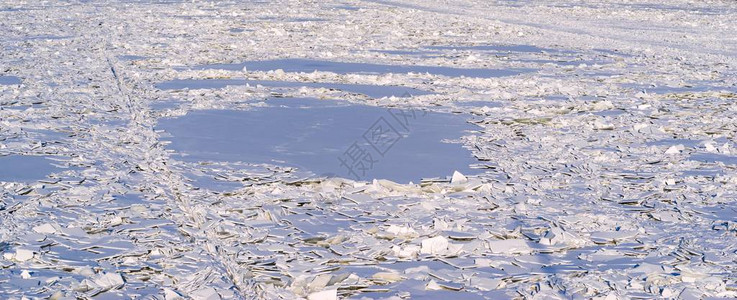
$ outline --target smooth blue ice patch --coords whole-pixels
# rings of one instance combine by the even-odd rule
[[[29,36],[25,38],[28,40],[55,40],[68,39],[74,37],[72,36],[66,36],[48,35],[37,35],[33,36]]]
[[[33,133],[32,138],[44,142],[50,142],[63,141],[70,137],[70,132],[65,132],[52,130],[42,129],[34,129],[30,131]]]
[[[629,57],[633,57],[634,55],[627,53],[620,51],[622,50],[614,49],[593,49],[594,51],[602,53],[608,55],[614,56]]]
[[[460,50],[481,51],[503,53],[511,53],[515,52],[520,53],[536,53],[556,51],[553,49],[549,49],[528,45],[485,45],[463,46],[441,45],[443,46],[431,46],[427,47],[428,49],[443,50]]]
[[[683,145],[686,147],[692,148],[697,146],[702,142],[698,140],[684,139],[678,139],[672,138],[674,139],[665,139],[650,141],[645,143],[645,145],[650,146],[670,146]]]
[[[472,101],[461,101],[453,103],[457,106],[462,107],[469,107],[474,108],[487,106],[485,107],[502,107],[503,105],[501,102],[497,101],[491,101],[476,100]]]
[[[463,115],[436,113],[417,110],[402,110],[351,104],[341,101],[306,99],[271,99],[266,102],[268,106],[246,111],[228,110],[213,110],[193,111],[182,117],[160,120],[157,127],[166,131],[170,136],[161,139],[172,141],[168,148],[175,150],[183,161],[223,161],[253,163],[265,163],[292,166],[320,175],[329,175],[362,180],[387,179],[399,182],[418,182],[421,178],[450,176],[455,169],[465,174],[474,173],[470,167],[475,161],[470,152],[459,144],[441,142],[446,139],[459,139],[465,131],[478,129],[473,125],[467,123]]]
[[[10,155],[6,156],[0,156],[0,181],[11,182],[30,182],[40,180],[46,178],[46,176],[52,173],[64,170],[65,169],[55,166],[53,161],[41,156]]]
[[[683,176],[705,177],[715,177],[715,176],[724,174],[724,170],[723,170],[719,168],[697,168],[699,169],[686,170],[682,172]]]
[[[18,85],[22,83],[22,81],[19,77],[13,76],[6,76],[0,75],[0,85]]]
[[[392,55],[406,55],[435,54],[439,52],[434,51],[424,51],[416,49],[409,49],[407,50],[369,50],[372,52],[382,53]]]
[[[331,8],[334,8],[332,9],[347,10],[352,11],[356,11],[360,9],[360,7],[348,5],[338,5]]]
[[[192,89],[218,89],[233,85],[244,85],[248,84],[252,86],[260,85],[270,87],[298,88],[302,87],[335,89],[352,93],[364,94],[372,98],[378,98],[395,96],[396,97],[404,97],[431,94],[431,93],[413,88],[398,86],[389,86],[333,83],[305,82],[272,81],[262,80],[225,79],[177,79],[156,84],[156,88],[163,90]]]
[[[296,18],[288,19],[287,22],[323,22],[328,20],[321,18],[302,17],[300,18]]]
[[[732,220],[737,213],[737,203],[730,201],[732,202],[722,203],[711,206],[696,206],[688,208],[700,213],[700,216],[705,217],[717,221]]]
[[[737,165],[737,156],[728,155],[724,154],[708,153],[698,153],[690,155],[689,159],[691,160],[703,162],[708,163],[722,163],[728,165]]]
[[[542,59],[533,59],[531,60],[520,60],[521,62],[525,62],[543,64],[548,64],[548,63],[561,66],[578,66],[582,64],[588,65],[603,64],[611,63],[611,61],[599,60],[587,60],[565,59],[546,60]]]
[[[661,11],[670,11],[687,12],[695,14],[712,15],[721,15],[726,13],[718,8],[692,6],[676,5],[672,5],[664,4],[668,2],[663,2],[656,4],[643,3],[645,4],[637,3],[617,3],[616,5],[624,7],[636,11],[646,11],[650,10]]]
[[[304,59],[275,59],[277,60],[256,61],[228,64],[215,64],[192,67],[198,70],[211,69],[234,70],[236,71],[245,69],[249,71],[267,71],[281,69],[286,72],[302,72],[309,73],[315,71],[331,72],[339,74],[348,74],[352,73],[365,74],[408,73],[427,73],[435,75],[440,75],[452,77],[459,77],[461,76],[479,78],[487,78],[511,76],[531,71],[527,69],[499,69],[477,68],[459,68],[436,66],[404,65],[389,65],[369,63],[344,62]]]
[[[648,93],[657,94],[685,93],[691,92],[694,93],[712,91],[720,91],[724,90],[728,92],[729,88],[716,86],[712,85],[711,82],[702,81],[696,82],[691,85],[678,86],[678,87],[662,85],[652,85],[632,83],[623,85],[624,88],[634,89]]]
[[[621,109],[613,109],[609,110],[604,110],[592,113],[595,115],[596,115],[604,117],[615,117],[626,113],[626,111]]]
[[[123,61],[130,61],[143,60],[148,58],[148,57],[136,55],[122,55],[117,58]]]
[[[571,98],[570,97],[562,95],[551,95],[553,96],[548,96],[544,98],[544,100],[555,101],[567,101]]]

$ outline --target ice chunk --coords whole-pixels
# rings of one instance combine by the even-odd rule
[[[496,289],[500,284],[502,279],[496,278],[474,277],[470,280],[471,287],[472,286],[482,291],[488,291]]]
[[[410,237],[417,236],[417,232],[413,229],[407,226],[403,226],[391,225],[390,226],[386,231],[400,237]]]
[[[637,231],[610,231],[608,232],[593,232],[591,235],[591,239],[596,243],[602,244],[603,243],[614,243],[623,241],[637,236]]]
[[[323,289],[328,285],[331,280],[333,276],[329,274],[322,274],[317,276],[310,282],[308,286],[309,286],[310,290],[314,291]]]
[[[61,233],[67,236],[72,237],[86,237],[88,236],[87,232],[83,229],[78,227],[70,227],[68,228],[62,228],[60,229]]]
[[[54,228],[52,224],[46,223],[47,224],[40,225],[33,228],[33,231],[38,233],[47,234],[51,234],[56,233],[56,228]]]
[[[600,249],[592,253],[588,253],[582,254],[578,256],[579,259],[594,262],[604,262],[617,259],[620,259],[625,256],[625,253],[616,250],[606,249]]]
[[[705,147],[707,152],[717,152],[718,150],[712,143],[708,143],[708,142],[704,145]]]
[[[378,279],[383,281],[392,282],[397,282],[403,280],[403,279],[398,273],[390,272],[380,272],[375,274],[371,277],[374,279]]]
[[[395,255],[401,258],[411,258],[417,256],[421,249],[421,247],[416,245],[410,245],[403,247],[397,246],[393,246],[392,249]]]
[[[443,290],[443,289],[435,280],[431,280],[427,285],[426,283],[425,289],[428,290],[435,290],[435,291],[439,290]]]
[[[337,300],[337,291],[336,289],[332,289],[330,290],[326,290],[309,294],[307,298],[309,300]]]
[[[666,154],[672,155],[673,154],[678,154],[685,150],[685,146],[681,144],[677,145],[675,145],[668,148],[665,153]]]
[[[164,288],[164,296],[166,300],[180,300],[185,298],[182,295],[175,291],[169,288]]]
[[[552,227],[540,238],[539,242],[540,244],[549,246],[561,244],[574,247],[580,247],[586,244],[586,240],[578,236],[564,230],[558,227]]]
[[[24,262],[30,260],[34,257],[34,253],[32,250],[19,248],[17,250],[16,248],[15,256],[14,254],[13,259],[20,262]]]
[[[220,296],[215,289],[211,287],[207,287],[207,288],[200,289],[194,292],[190,295],[192,299],[199,300],[218,300],[222,298]]]
[[[439,254],[444,253],[447,251],[449,244],[448,240],[442,236],[436,236],[436,237],[425,239],[421,242],[421,254]]]
[[[116,288],[122,287],[125,282],[121,275],[117,273],[103,273],[98,276],[94,279],[94,283],[101,288],[106,290]]]
[[[653,274],[657,274],[664,273],[665,271],[662,266],[654,264],[648,263],[641,263],[632,268],[631,274],[647,274],[645,275]]]
[[[509,239],[507,240],[500,240],[488,241],[489,247],[492,253],[503,254],[529,254],[532,250],[526,241],[521,239]]]
[[[451,184],[459,184],[466,183],[468,180],[466,176],[465,176],[461,173],[457,171],[454,171],[454,172],[451,179]]]

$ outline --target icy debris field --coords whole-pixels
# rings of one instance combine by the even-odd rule
[[[0,298],[5,299],[439,299],[702,299],[737,298],[737,44],[737,4],[733,1],[470,1],[375,0],[371,1],[228,1],[205,3],[186,1],[68,1],[0,3],[0,237]]]

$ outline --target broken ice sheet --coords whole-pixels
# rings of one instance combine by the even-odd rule
[[[530,254],[533,250],[527,241],[522,239],[509,239],[507,240],[497,240],[487,241],[488,246],[492,253],[503,254]]]
[[[591,238],[594,242],[599,244],[612,243],[618,243],[632,239],[639,234],[637,231],[627,231],[623,230],[621,231],[603,231],[595,232],[591,233]]]
[[[2,253],[14,256],[18,249],[32,250],[33,258],[23,261],[0,259],[0,298],[81,298],[220,297],[295,299],[334,289],[338,298],[391,297],[580,298],[734,298],[736,289],[730,280],[734,262],[734,167],[723,144],[733,142],[733,94],[699,93],[681,83],[732,87],[734,63],[719,56],[734,47],[709,20],[728,19],[733,9],[721,2],[670,3],[664,9],[653,3],[546,3],[541,6],[524,1],[444,3],[451,8],[425,3],[361,3],[359,10],[331,10],[337,3],[254,2],[245,10],[230,2],[145,5],[111,1],[104,4],[79,2],[71,6],[38,5],[20,12],[3,8],[9,29],[1,58],[5,74],[22,77],[22,85],[0,85],[0,152],[44,155],[57,150],[75,154],[75,160],[94,163],[84,174],[84,190],[62,178],[53,193],[13,196],[23,183],[0,183]],[[148,89],[162,78],[280,77],[281,71],[263,75],[257,66],[233,70],[171,70],[176,65],[275,57],[320,57],[324,60],[359,61],[380,66],[373,70],[362,65],[297,66],[289,71],[318,69],[342,74],[287,74],[291,81],[330,78],[332,82],[372,82],[386,86],[427,88],[440,94],[380,100],[381,104],[412,105],[457,113],[460,118],[478,118],[479,130],[469,134],[452,133],[485,162],[484,171],[473,173],[455,167],[418,177],[441,177],[415,186],[378,181],[345,182],[325,173],[313,177],[284,168],[259,177],[241,172],[249,163],[212,167],[185,163],[151,129],[159,117],[179,117],[192,110],[246,109],[262,105],[274,110],[313,109],[314,105],[269,104],[268,93],[283,89],[230,87],[217,90],[160,91]],[[485,65],[520,66],[519,58],[566,64],[596,62],[609,40],[633,56],[613,54],[620,63],[577,69],[546,65],[542,72],[502,78],[465,78],[423,74],[403,75],[407,69],[389,69],[382,66],[442,66],[483,69]],[[245,184],[232,194],[192,188],[189,175]],[[627,19],[634,12],[688,37],[689,44],[669,37],[668,30],[650,30],[633,38],[642,25]],[[385,86],[363,91],[346,87],[325,95],[345,95],[355,102],[368,96],[398,95]],[[428,56],[426,45],[478,46],[486,42],[513,42],[524,46],[507,49],[436,49]],[[671,91],[641,93],[622,85],[631,82],[683,88],[679,95]],[[297,294],[289,288],[299,274],[309,274],[309,290]],[[20,129],[25,126],[36,129],[69,129],[69,139]],[[622,232],[644,227],[645,233],[632,237],[605,236],[622,225]],[[438,238],[441,248],[422,255],[422,240]],[[532,251],[526,255],[501,243],[523,240]],[[159,16],[156,31],[140,20],[142,12]],[[100,281],[105,274],[120,274],[126,283],[118,290],[116,280]],[[109,38],[102,52],[94,33],[100,28]],[[81,16],[87,16],[120,26],[92,26]],[[231,155],[262,142],[243,139]],[[417,49],[383,56],[369,49]],[[592,120],[603,120],[609,132],[592,132]],[[224,126],[223,141],[237,135],[238,126]],[[587,39],[585,33],[566,30],[575,27],[610,40]],[[430,161],[433,165],[465,152],[461,150]],[[289,68],[287,63],[262,67],[262,71]],[[604,13],[605,19],[567,17]],[[687,22],[667,16],[688,11]],[[126,53],[150,57],[126,62]],[[94,95],[94,99],[67,95],[64,91]],[[689,157],[703,153],[721,155],[716,158]],[[355,44],[367,32],[373,41]],[[578,49],[574,55],[549,48]],[[713,143],[691,145],[687,139]],[[332,147],[345,152],[349,144]]]

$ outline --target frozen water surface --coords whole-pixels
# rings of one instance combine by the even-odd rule
[[[650,1],[445,1],[389,0],[349,1],[191,1],[125,0],[35,4],[2,4],[2,72],[13,85],[0,85],[0,154],[0,186],[0,299],[40,298],[332,299],[391,298],[414,299],[510,299],[737,299],[737,200],[737,160],[734,124],[737,46],[728,25],[737,23],[736,1]],[[410,108],[449,112],[412,116]],[[225,78],[236,80],[162,81],[177,78]],[[421,93],[411,87],[434,94],[409,98],[401,95]],[[406,128],[394,116],[409,117]],[[377,178],[418,184],[399,184]],[[405,110],[387,110],[393,104]],[[263,72],[280,69],[293,73]]]
[[[214,64],[194,67],[194,69],[211,69],[234,70],[241,70],[245,67],[248,71],[265,71],[281,69],[286,72],[303,72],[307,73],[315,71],[331,72],[339,74],[360,73],[382,74],[387,73],[427,73],[435,75],[440,75],[452,77],[458,77],[463,76],[467,77],[490,78],[517,75],[530,70],[512,69],[459,68],[436,66],[408,65],[391,65],[368,63],[345,62],[303,59],[275,59],[277,60],[256,61],[228,64]]]
[[[554,51],[555,50],[542,48],[530,45],[486,45],[464,46],[449,46],[432,46],[428,47],[429,49],[446,50],[461,50],[484,51],[506,53],[516,52],[523,53],[534,53]]]
[[[334,6],[333,9],[343,10],[356,11],[360,9],[360,7],[349,5],[336,5],[338,6]]]
[[[148,57],[136,55],[120,55],[122,56],[118,56],[118,59],[125,61],[130,61],[143,60],[148,58]]]
[[[607,61],[601,60],[587,60],[565,59],[557,59],[555,60],[520,60],[523,62],[530,62],[534,63],[545,64],[549,63],[562,66],[577,66],[582,64],[589,65],[609,63]]]
[[[425,54],[436,53],[438,52],[426,51],[422,51],[415,49],[410,49],[406,50],[372,50],[370,51],[375,52],[393,55],[410,55]]]
[[[685,139],[677,139],[673,138],[675,139],[664,139],[652,141],[645,143],[645,145],[652,146],[670,146],[677,145],[681,144],[687,147],[694,147],[698,145],[701,141],[697,140]]]
[[[287,20],[289,22],[317,22],[326,21],[325,19],[319,18],[295,18]]]
[[[693,92],[694,93],[700,92],[729,90],[731,88],[714,86],[715,85],[705,82],[695,82],[690,84],[684,84],[680,86],[657,85],[637,84],[639,83],[631,84],[624,84],[622,87],[629,88],[648,93],[660,94],[681,93]]]
[[[698,161],[702,162],[711,163],[723,163],[727,165],[737,165],[737,157],[729,155],[724,154],[704,153],[697,153],[690,156],[690,160]]]
[[[0,76],[0,85],[17,85],[22,83],[22,81],[19,77],[13,76]]]
[[[279,164],[295,166],[319,175],[331,174],[348,178],[357,174],[360,179],[388,179],[399,182],[419,181],[422,177],[444,177],[458,170],[464,173],[472,173],[469,167],[475,160],[460,144],[443,143],[443,139],[456,139],[461,137],[464,131],[474,129],[473,125],[466,123],[464,116],[429,112],[402,110],[388,110],[384,108],[350,104],[334,101],[307,99],[275,99],[267,101],[271,106],[246,111],[226,110],[208,110],[191,112],[184,117],[160,120],[158,127],[172,135],[170,148],[176,150],[186,161],[224,161]],[[391,147],[378,146],[378,151],[364,138],[377,123],[387,129],[401,134]],[[355,153],[370,153],[360,172],[354,168],[354,174],[349,173],[349,169],[341,164],[340,159],[349,160],[345,152]],[[406,121],[399,115],[402,125],[393,117],[401,113],[417,116]],[[407,124],[408,130],[402,127]]]
[[[363,94],[373,98],[392,97],[390,96],[400,97],[412,95],[416,96],[430,94],[429,92],[407,87],[354,84],[307,82],[296,82],[278,81],[256,80],[232,79],[178,79],[160,83],[155,86],[163,90],[186,89],[215,89],[222,88],[233,85],[244,85],[248,84],[252,86],[260,85],[270,87],[281,87],[294,88],[303,87],[318,88],[335,89],[348,92]]]
[[[0,156],[0,181],[11,182],[29,182],[44,179],[47,175],[64,169],[58,167],[53,164],[53,161],[41,156],[9,155],[7,156]]]

